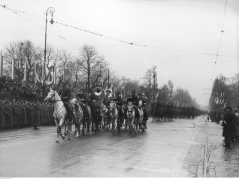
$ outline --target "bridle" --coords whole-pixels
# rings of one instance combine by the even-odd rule
[[[54,102],[63,101],[61,100],[55,100],[55,91],[53,91],[53,94],[50,98],[46,99]],[[54,97],[54,100],[51,99]]]

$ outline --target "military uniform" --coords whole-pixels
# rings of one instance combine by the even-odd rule
[[[130,98],[130,102],[131,100],[133,105],[134,105],[135,113],[136,116],[139,117],[139,112],[137,107],[139,102],[139,98],[134,94],[132,94]]]
[[[2,128],[6,127],[6,122],[5,113],[4,115],[5,111],[5,107],[3,103],[1,101],[0,104],[0,128]]]
[[[138,99],[142,101],[142,105],[144,113],[144,117],[147,121],[148,119],[148,114],[147,110],[146,99],[144,95],[145,94],[141,94],[139,98]]]
[[[90,114],[90,113],[87,108],[88,104],[87,106],[87,102],[89,102],[89,100],[87,94],[83,92],[83,90],[82,88],[81,90],[82,92],[81,92],[76,95],[79,101],[79,103],[83,111],[83,114],[87,116],[87,117],[91,117]]]
[[[69,120],[73,120],[74,116],[72,109],[72,106],[70,102],[71,96],[71,90],[69,88],[65,87],[63,89],[59,91],[59,94],[65,106],[67,111],[67,116],[71,119]]]

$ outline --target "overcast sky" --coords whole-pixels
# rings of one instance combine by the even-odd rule
[[[79,47],[85,44],[95,46],[99,53],[110,63],[110,67],[116,71],[121,76],[125,76],[134,79],[141,80],[147,70],[156,64],[157,68],[158,85],[161,86],[169,80],[173,81],[175,88],[180,87],[189,90],[190,95],[197,100],[199,104],[207,105],[208,91],[204,88],[211,88],[212,81],[221,73],[227,77],[231,77],[238,72],[238,59],[234,56],[239,56],[238,51],[238,19],[239,0],[227,0],[226,12],[225,9],[226,0],[0,0],[0,4],[19,11],[26,12],[16,14],[6,9],[0,7],[1,24],[0,29],[1,38],[0,49],[12,42],[28,40],[32,41],[36,46],[44,47],[45,19],[45,12],[50,7],[54,7],[55,12],[53,17],[54,21],[73,26],[112,38],[108,38],[95,35],[61,25],[56,23],[52,25],[48,24],[48,30],[47,44],[51,44],[54,48],[65,49],[75,55],[79,54]],[[112,39],[117,39],[127,42],[146,46],[129,45]],[[50,21],[51,16],[47,15]],[[220,56],[225,55],[230,57]],[[217,52],[219,56],[216,57]]]

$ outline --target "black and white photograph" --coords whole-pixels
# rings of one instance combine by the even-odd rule
[[[239,0],[0,0],[0,154],[0,179],[13,178],[171,178],[224,178],[239,177]]]

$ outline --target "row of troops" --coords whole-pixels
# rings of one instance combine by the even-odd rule
[[[201,115],[206,114],[206,111],[203,111],[196,108],[192,106],[177,106],[172,103],[162,103],[158,102],[154,104],[152,104],[152,110],[151,112],[154,118],[157,119],[170,120],[174,118],[194,118],[197,116]]]
[[[35,130],[36,128],[37,130],[37,126],[49,124],[54,124],[52,117],[53,106],[51,104],[47,103],[42,103],[38,101],[33,102],[23,101],[12,101],[12,102],[5,100],[0,100],[0,129],[4,129],[16,127],[33,126]]]

